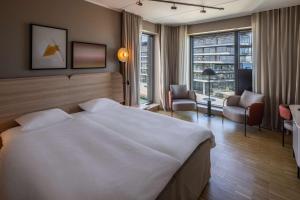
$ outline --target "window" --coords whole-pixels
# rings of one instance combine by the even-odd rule
[[[217,76],[211,78],[211,89],[212,105],[218,107],[222,106],[224,98],[234,94],[237,90],[238,87],[237,74],[238,69],[252,69],[252,32],[248,30],[246,31],[232,32],[218,33],[203,35],[192,36],[191,39],[191,85],[192,89],[196,91],[198,100],[201,103],[206,104],[208,92],[208,77],[201,74],[207,68],[211,68],[216,72]]]
[[[240,52],[239,59],[239,68],[242,69],[252,69],[252,32],[248,31],[243,31],[239,32],[239,54]]]
[[[140,104],[148,104],[153,102],[153,62],[154,58],[153,53],[153,44],[154,40],[152,35],[146,34],[142,34],[141,39],[141,52],[140,57],[141,55],[140,62],[141,60],[140,71],[140,79],[139,77],[140,83],[139,94],[140,100]]]

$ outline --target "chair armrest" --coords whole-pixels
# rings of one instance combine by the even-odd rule
[[[194,91],[190,90],[191,91],[188,91],[189,98],[195,101],[195,103],[197,99],[196,94]]]
[[[264,103],[255,103],[245,109],[248,111],[247,116],[248,116],[247,123],[249,125],[257,125],[261,124],[264,116]]]
[[[230,106],[238,106],[240,101],[241,96],[237,95],[233,95],[231,96],[230,96],[224,99],[223,104],[223,108],[225,105]]]

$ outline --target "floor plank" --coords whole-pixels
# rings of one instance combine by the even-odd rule
[[[209,183],[198,200],[253,200],[300,200],[300,179],[297,179],[297,166],[292,154],[292,147],[291,149],[292,140],[291,135],[286,136],[286,147],[281,147],[281,134],[263,129],[260,131],[255,127],[248,128],[248,136],[244,138],[243,125],[232,122],[226,119],[223,125],[220,117],[207,118],[203,114],[199,114],[199,121],[194,112],[177,112],[174,117],[188,121],[194,122],[209,128],[213,131],[216,139],[216,146],[211,152],[212,171],[212,176]],[[170,115],[170,113],[161,111],[159,112],[163,114]]]

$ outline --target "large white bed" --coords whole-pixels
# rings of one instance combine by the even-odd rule
[[[96,113],[91,113],[86,111],[73,114],[72,118],[49,126],[29,131],[22,131],[22,127],[16,127],[8,130],[1,134],[4,145],[0,153],[0,199],[17,200],[22,199],[41,200],[56,199],[61,200],[92,199],[144,199],[157,199],[164,189],[200,144],[208,140],[214,145],[214,137],[210,131],[200,126],[165,116],[119,105],[121,106],[104,107]]]
[[[214,145],[214,137],[210,131],[198,125],[153,113],[123,106],[118,103],[123,103],[123,85],[122,76],[118,73],[99,73],[95,74],[8,79],[0,79],[0,127],[3,146],[0,150],[0,199],[9,200],[50,200],[86,199],[90,200],[109,199],[125,199],[190,200],[197,199],[209,180],[210,176],[210,150]],[[29,113],[52,108],[57,108],[68,117],[60,122],[61,117],[45,116],[36,117],[37,121],[26,126],[21,120],[15,120],[22,126],[18,126],[14,120]],[[79,109],[78,104],[93,99],[106,97],[118,102],[111,106],[104,105],[96,112],[83,111]],[[71,116],[63,111],[70,113],[76,113]]]

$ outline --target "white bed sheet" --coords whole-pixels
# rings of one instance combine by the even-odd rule
[[[15,128],[6,132],[6,136],[10,135],[5,142],[4,147],[0,152],[0,199],[17,200],[89,200],[97,200],[101,199],[106,200],[131,200],[135,199],[142,200],[155,199],[163,189],[173,175],[180,167],[180,163],[176,159],[128,139],[117,134],[113,131],[93,121],[80,117],[68,120],[46,128],[28,132],[20,132],[20,128]]]
[[[196,148],[200,144],[206,140],[210,139],[214,148],[215,142],[213,133],[206,128],[197,124],[169,117],[164,115],[126,106],[121,106],[117,107],[104,107],[100,112],[94,113],[84,111],[84,112],[77,113],[73,116],[87,118],[115,131],[121,135],[146,146],[171,156],[176,159],[182,164],[183,164]]]

